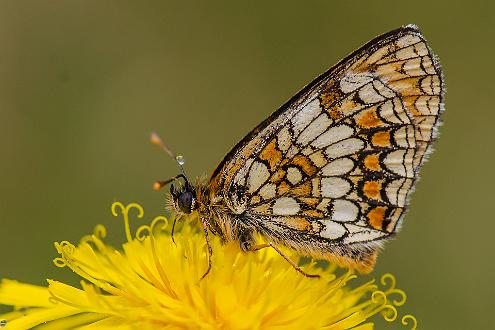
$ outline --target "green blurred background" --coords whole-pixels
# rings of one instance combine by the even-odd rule
[[[400,310],[416,315],[423,329],[493,329],[491,320],[495,309],[494,216],[494,130],[495,110],[491,99],[495,94],[493,2],[487,1],[248,1],[0,1],[0,276],[43,285],[47,277],[76,282],[70,271],[57,269],[51,261],[56,255],[52,242],[63,240],[75,242],[100,222],[109,228],[111,241],[124,240],[122,224],[110,215],[110,205],[113,200],[142,202],[149,218],[163,211],[164,196],[151,190],[151,183],[178,173],[175,164],[147,141],[150,130],[157,130],[174,150],[185,155],[187,170],[193,176],[209,173],[229,149],[251,129],[317,75],[374,36],[408,23],[419,24],[441,62],[447,85],[445,122],[436,149],[423,171],[401,234],[381,254],[375,274],[393,272],[398,277],[398,285],[408,293],[408,303]]]

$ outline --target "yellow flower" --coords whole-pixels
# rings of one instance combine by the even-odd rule
[[[176,245],[172,242],[166,217],[158,216],[148,225],[140,227],[133,239],[129,224],[129,216],[136,211],[140,219],[144,213],[142,207],[134,203],[125,206],[118,201],[112,205],[112,214],[123,216],[127,240],[120,249],[115,249],[104,243],[105,228],[98,224],[93,235],[85,236],[77,246],[65,241],[54,243],[60,256],[53,261],[59,267],[68,267],[82,277],[80,289],[54,280],[48,280],[48,288],[3,279],[0,286],[0,304],[15,306],[13,311],[0,316],[0,327],[5,326],[8,330],[29,328],[37,326],[41,329],[226,329],[374,329],[369,320],[373,315],[380,314],[388,321],[395,321],[398,315],[396,307],[405,304],[405,293],[395,287],[395,278],[388,273],[381,278],[381,285],[387,287],[380,290],[374,280],[351,286],[350,282],[360,281],[351,271],[343,273],[331,265],[323,266],[312,261],[304,265],[304,270],[322,275],[319,279],[303,277],[271,248],[253,253],[242,253],[237,245],[222,245],[216,238],[212,240],[214,250],[212,271],[203,280],[199,280],[208,265],[204,237],[196,226],[187,224],[175,234]],[[409,314],[402,318],[402,324],[416,327],[416,320]]]

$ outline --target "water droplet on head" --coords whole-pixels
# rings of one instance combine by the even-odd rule
[[[182,166],[183,165],[185,164],[185,160],[183,156],[182,155],[178,155],[177,157],[176,155],[176,160],[178,164]]]
[[[7,320],[3,319],[1,320],[0,321],[0,328],[6,327],[7,323]]]

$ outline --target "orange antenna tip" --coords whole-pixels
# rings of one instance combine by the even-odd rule
[[[151,143],[155,144],[156,145],[161,146],[163,144],[162,141],[158,135],[154,132],[152,132],[150,136],[150,139]]]
[[[161,182],[156,182],[153,184],[153,188],[155,191],[159,191],[162,187],[163,186],[159,183]]]

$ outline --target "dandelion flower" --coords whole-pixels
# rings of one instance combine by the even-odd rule
[[[135,202],[127,205],[117,202],[112,205],[112,214],[123,217],[127,241],[118,250],[103,242],[107,232],[103,226],[97,225],[93,234],[83,237],[77,246],[65,241],[55,244],[59,257],[54,260],[56,266],[69,268],[82,278],[78,288],[53,280],[48,280],[48,287],[41,287],[6,279],[0,283],[0,304],[14,306],[13,311],[0,316],[0,326],[9,329],[25,329],[35,327],[42,329],[247,329],[349,329],[369,330],[374,328],[370,318],[379,313],[391,323],[398,318],[397,307],[405,304],[405,293],[395,287],[395,278],[388,273],[381,278],[382,289],[373,281],[351,285],[362,280],[350,271],[343,273],[331,265],[323,267],[313,261],[304,265],[306,270],[321,275],[319,279],[304,277],[274,251],[268,248],[254,253],[244,253],[235,245],[223,245],[216,239],[212,240],[214,251],[213,267],[209,275],[200,280],[207,265],[207,255],[204,238],[197,226],[186,224],[175,235],[176,246],[171,240],[167,217],[158,216],[148,225],[141,226],[133,237],[128,219],[135,214],[141,219],[144,214],[143,208]],[[410,314],[402,317],[402,324],[415,329],[416,321]]]

